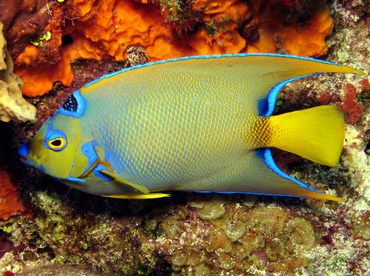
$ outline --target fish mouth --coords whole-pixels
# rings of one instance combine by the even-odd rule
[[[20,158],[21,162],[22,162],[26,164],[30,164],[29,159],[28,157],[23,157],[21,156]]]
[[[29,153],[29,148],[28,143],[25,143],[21,145],[18,150],[18,153],[20,157],[20,159],[23,163],[30,164]]]
[[[34,155],[30,151],[29,143],[24,143],[19,147],[18,152],[20,159],[24,164],[32,166],[37,168],[40,167],[36,164],[38,163],[40,158],[38,156]]]

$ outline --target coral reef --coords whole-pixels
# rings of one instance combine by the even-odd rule
[[[278,100],[275,113],[279,113],[328,103],[336,105],[345,112],[347,123],[344,149],[339,165],[332,169],[285,153],[275,152],[286,172],[318,189],[333,190],[345,200],[342,204],[306,199],[249,196],[243,195],[215,195],[174,192],[172,198],[147,201],[126,201],[96,197],[73,190],[40,173],[22,165],[16,160],[18,144],[29,137],[62,103],[72,91],[101,74],[154,59],[152,46],[139,43],[119,46],[108,43],[109,39],[92,30],[97,37],[86,38],[85,27],[92,22],[102,30],[108,30],[116,19],[108,14],[114,2],[100,1],[69,1],[53,2],[51,10],[60,9],[66,22],[58,27],[59,33],[47,26],[42,28],[22,54],[35,48],[28,66],[44,64],[43,70],[62,61],[65,51],[71,55],[68,62],[78,57],[76,46],[84,40],[86,56],[95,60],[81,60],[72,63],[73,83],[67,88],[56,82],[49,94],[31,101],[38,106],[39,122],[33,126],[28,124],[15,128],[6,124],[0,125],[0,161],[6,163],[6,178],[16,185],[23,201],[32,212],[32,216],[22,214],[0,220],[0,272],[32,274],[53,271],[64,267],[81,273],[119,275],[366,275],[370,270],[369,246],[370,238],[370,168],[369,49],[368,17],[369,3],[348,0],[331,2],[330,7],[333,21],[313,8],[315,1],[268,1],[284,14],[269,23],[262,15],[273,13],[265,1],[139,1],[122,4],[143,12],[151,11],[158,21],[174,41],[183,47],[196,36],[209,39],[202,47],[208,52],[227,44],[227,53],[243,39],[246,51],[253,51],[256,45],[267,51],[289,52],[288,39],[297,38],[295,51],[316,49],[309,41],[294,35],[294,27],[303,31],[310,25],[314,33],[321,33],[311,18],[325,18],[324,33],[332,29],[330,21],[335,24],[334,33],[328,37],[328,60],[340,62],[363,70],[365,75],[324,75],[295,82],[284,88]],[[98,24],[92,13],[101,8],[106,17]],[[246,18],[236,19],[235,14],[225,15],[228,9],[246,13]],[[118,61],[106,60],[111,54],[104,55],[105,50],[119,53]],[[153,43],[167,54],[163,36]],[[149,39],[145,28],[142,34],[135,39]],[[235,9],[243,3],[248,3],[248,9]],[[280,25],[287,31],[280,32],[273,27]],[[238,33],[235,41],[228,35]],[[133,24],[133,18],[126,18],[128,24]],[[142,27],[140,19],[133,26]],[[317,10],[329,12],[324,6]],[[73,12],[80,15],[74,19]],[[133,35],[138,30],[131,29]],[[262,42],[266,39],[274,43]]]
[[[321,56],[327,52],[325,37],[332,32],[333,23],[327,5],[322,2],[309,5],[287,5],[278,0],[272,1],[261,0],[248,3],[240,0],[218,1],[149,1],[120,1],[112,0],[103,2],[91,0],[87,1],[74,0],[55,2],[47,6],[49,16],[47,26],[38,28],[38,33],[33,36],[29,43],[19,55],[15,55],[16,72],[26,82],[22,92],[28,96],[39,96],[51,90],[54,82],[59,81],[66,86],[71,84],[73,77],[70,63],[78,59],[110,59],[121,61],[127,58],[127,49],[131,46],[143,47],[152,61],[183,56],[223,53],[254,52],[280,52],[310,56]]]
[[[4,37],[2,33],[3,25],[0,21],[0,121],[8,122],[12,119],[18,121],[23,121],[35,120],[36,108],[27,102],[22,96],[21,88],[23,84],[22,80],[18,78],[18,76],[13,73],[13,63],[9,54],[6,48],[6,42]]]

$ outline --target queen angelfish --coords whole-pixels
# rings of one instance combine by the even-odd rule
[[[103,76],[74,92],[63,106],[42,127],[30,142],[21,146],[19,152],[22,160],[72,187],[85,192],[107,197],[141,199],[165,197],[172,190],[227,193],[243,193],[308,197],[338,201],[342,199],[314,189],[284,173],[275,163],[270,148],[274,147],[294,153],[319,164],[334,166],[338,163],[343,146],[345,125],[343,115],[335,106],[326,105],[272,116],[278,94],[282,87],[291,81],[326,72],[362,73],[356,69],[329,62],[294,56],[271,54],[229,54],[231,55],[197,56],[155,62],[133,67]]]

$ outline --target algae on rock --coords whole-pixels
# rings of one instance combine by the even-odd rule
[[[6,48],[6,42],[2,32],[3,30],[3,25],[0,21],[0,120],[6,122],[11,120],[20,121],[34,121],[36,113],[36,108],[25,100],[22,96],[21,88],[23,84],[22,80],[18,76],[13,73],[13,63],[11,58]]]

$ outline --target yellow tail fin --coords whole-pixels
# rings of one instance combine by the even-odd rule
[[[338,163],[343,146],[344,136],[344,119],[343,114],[335,106],[325,105],[304,110],[296,111],[269,117],[271,132],[270,147],[275,147],[298,155],[317,163],[333,167]]]

